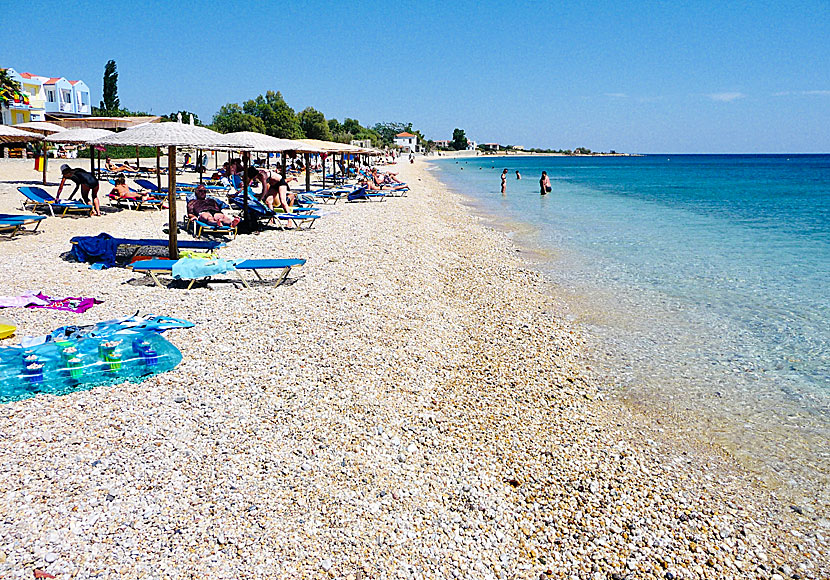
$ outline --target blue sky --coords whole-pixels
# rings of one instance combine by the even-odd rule
[[[830,152],[830,4],[825,0],[798,2],[512,2],[293,2],[115,2],[29,2],[19,9],[4,11],[0,49],[0,65],[38,74],[81,78],[91,87],[93,104],[100,100],[103,68],[109,58],[118,62],[120,103],[128,108],[162,114],[186,108],[209,120],[222,104],[246,100],[271,89],[280,91],[296,111],[311,105],[332,118],[355,117],[364,124],[382,121],[410,121],[431,139],[450,138],[454,127],[464,128],[471,139],[529,146],[646,152]]]

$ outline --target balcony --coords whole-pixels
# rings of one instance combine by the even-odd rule
[[[81,104],[83,105],[79,105],[78,110],[77,112],[81,114],[88,114],[90,113],[90,109],[89,105]]]
[[[69,113],[73,112],[71,103],[62,103],[64,102],[60,103],[60,111],[63,112],[69,112]]]
[[[38,99],[31,97],[30,98],[30,105],[31,109],[45,109],[45,105],[46,103],[44,99]]]

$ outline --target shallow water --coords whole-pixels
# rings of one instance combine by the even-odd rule
[[[761,477],[799,501],[810,502],[823,512],[830,503],[830,155],[652,155],[641,157],[572,158],[562,157],[481,158],[436,161],[436,176],[453,189],[471,198],[479,209],[493,217],[532,226],[515,237],[521,243],[550,252],[539,264],[569,298],[573,313],[594,340],[594,355],[618,394],[636,403],[655,407],[676,417],[678,428],[691,430],[696,437],[721,445]],[[548,196],[539,196],[539,175],[546,169],[554,188]],[[500,172],[509,168],[507,195],[499,194]]]

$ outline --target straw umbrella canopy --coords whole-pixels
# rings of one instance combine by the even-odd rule
[[[222,135],[203,127],[171,122],[166,123],[151,123],[101,138],[90,143],[96,145],[144,146],[157,147],[167,147],[169,168],[168,176],[169,234],[169,255],[171,259],[178,259],[176,204],[176,147],[197,147],[207,149],[221,149],[234,147],[238,149],[249,149],[249,147],[236,146]]]
[[[33,121],[16,125],[16,127],[30,131],[34,131],[46,135],[64,131],[67,129],[63,126],[48,122],[40,121]]]
[[[79,144],[87,144],[100,138],[112,135],[112,131],[102,129],[86,128],[78,128],[76,129],[70,129],[61,131],[45,138],[45,140],[56,143]]]
[[[251,151],[258,152],[278,152],[295,151],[301,153],[319,153],[324,151],[323,149],[298,140],[284,139],[274,137],[260,133],[244,131],[242,132],[228,133],[223,136],[230,139],[235,143],[242,145],[247,145]]]
[[[6,125],[0,125],[0,143],[15,143],[33,141],[37,141],[43,139],[42,135],[18,129],[14,127]]]
[[[16,127],[45,135],[49,135],[67,130],[63,126],[48,122],[40,121],[33,121],[19,124]],[[42,181],[45,186],[46,183],[47,161],[48,157],[47,152],[47,144],[43,142],[41,149],[41,154],[43,158],[42,171]]]
[[[86,128],[75,128],[61,131],[45,138],[45,141],[56,143],[73,144],[87,144],[95,140],[112,134],[112,132],[104,129]],[[90,170],[95,174],[95,161],[94,146],[90,146]],[[99,167],[100,165],[100,156],[99,158]]]

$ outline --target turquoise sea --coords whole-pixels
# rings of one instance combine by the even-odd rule
[[[670,155],[631,157],[533,157],[434,159],[434,174],[450,188],[468,197],[474,209],[510,232],[518,244],[535,249],[539,264],[568,303],[569,315],[582,326],[591,344],[591,357],[615,395],[668,414],[672,428],[724,448],[753,473],[795,501],[803,501],[826,515],[830,500],[830,155]],[[539,193],[539,176],[544,169],[551,179],[552,192],[543,198]],[[506,195],[500,194],[500,172],[509,169]]]

